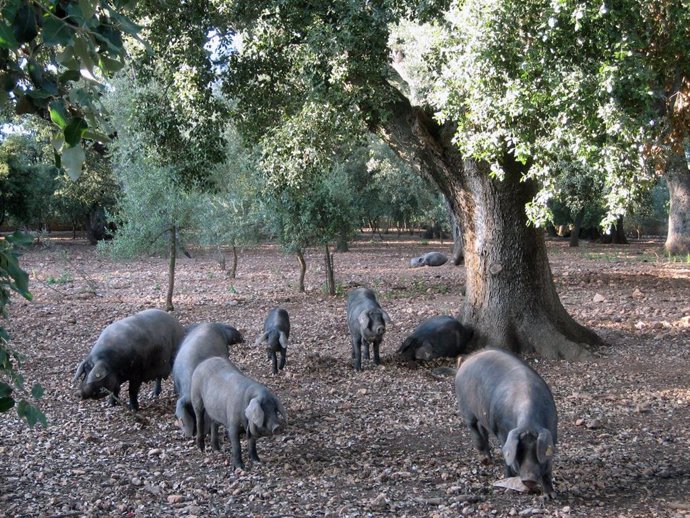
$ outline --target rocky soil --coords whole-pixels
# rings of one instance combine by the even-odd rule
[[[241,252],[237,279],[228,278],[213,255],[199,250],[178,262],[174,313],[183,324],[207,321],[225,321],[243,331],[247,343],[231,347],[231,359],[249,374],[270,387],[283,401],[291,418],[286,434],[257,441],[262,464],[249,464],[246,471],[231,469],[227,440],[223,452],[200,453],[175,425],[172,383],[167,379],[161,396],[154,400],[147,385],[140,396],[142,424],[120,407],[109,407],[106,400],[80,401],[71,380],[76,367],[107,324],[147,307],[162,307],[167,283],[167,260],[155,257],[120,264],[100,255],[83,241],[54,236],[24,254],[21,265],[31,274],[32,303],[15,298],[8,324],[13,346],[26,356],[23,371],[29,385],[39,380],[47,391],[40,403],[50,427],[30,429],[11,412],[0,416],[0,516],[204,516],[415,516],[690,517],[690,264],[665,258],[658,240],[635,241],[627,247],[585,243],[573,250],[563,241],[548,242],[554,277],[564,305],[578,321],[595,329],[607,342],[590,363],[529,359],[552,387],[559,412],[559,441],[554,473],[558,497],[554,502],[492,486],[503,474],[500,463],[480,466],[467,433],[456,414],[451,378],[434,376],[433,367],[454,365],[451,359],[412,369],[396,360],[395,350],[420,321],[433,315],[457,313],[464,292],[464,267],[408,268],[410,258],[427,251],[448,249],[448,245],[395,237],[381,241],[360,238],[349,252],[334,256],[340,295],[332,298],[323,294],[323,259],[317,251],[308,254],[307,294],[296,294],[297,260],[268,245]],[[394,322],[382,345],[383,364],[377,368],[367,361],[358,375],[350,367],[350,344],[345,317],[346,291],[361,284],[373,288]],[[279,305],[290,311],[292,330],[286,370],[273,377],[263,349],[251,346],[269,309]]]

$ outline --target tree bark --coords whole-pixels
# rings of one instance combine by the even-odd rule
[[[333,265],[333,256],[329,248],[328,243],[325,246],[325,261],[327,282],[327,286],[329,295],[334,296],[336,295],[335,285]]]
[[[299,292],[304,293],[306,292],[304,282],[307,266],[303,253],[300,248],[296,253],[300,266],[300,272],[298,288]]]
[[[448,212],[453,240],[453,244],[451,261],[453,265],[458,266],[464,262],[464,244],[460,227],[457,216],[453,211],[450,203],[446,200],[446,207]]]
[[[665,249],[671,254],[690,254],[690,166],[685,156],[679,155],[668,161],[664,176],[667,183],[670,197],[670,203],[667,238],[665,244]],[[690,156],[690,148],[687,155]]]
[[[174,311],[174,306],[172,300],[174,288],[177,242],[177,230],[175,225],[172,225],[170,232],[169,264],[168,273],[168,287],[165,304],[166,306],[166,311]]]
[[[584,219],[585,212],[584,208],[581,208],[576,215],[573,228],[570,235],[569,244],[570,247],[579,247],[579,239],[582,223]]]
[[[238,259],[237,249],[235,245],[233,245],[232,248],[232,252],[233,260],[231,268],[229,272],[229,277],[235,280],[237,271]]]
[[[448,201],[460,224],[463,237],[466,272],[466,297],[459,313],[462,323],[475,329],[471,347],[497,346],[519,353],[534,352],[546,358],[584,359],[591,356],[588,347],[602,343],[596,333],[576,323],[564,309],[556,292],[549,265],[543,231],[527,224],[525,205],[538,191],[532,181],[521,181],[527,168],[512,161],[508,154],[504,161],[505,177],[503,181],[490,177],[488,164],[463,158],[452,142],[453,128],[448,125],[441,127],[423,110],[411,106],[406,98],[401,96],[390,108],[390,116],[377,125],[381,135],[401,157],[432,178]]]

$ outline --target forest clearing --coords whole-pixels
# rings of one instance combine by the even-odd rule
[[[580,248],[568,248],[566,240],[546,240],[555,285],[565,310],[607,342],[588,363],[530,358],[529,362],[551,386],[559,415],[559,437],[554,465],[556,500],[543,502],[538,494],[522,494],[491,486],[504,475],[497,447],[492,465],[480,465],[466,428],[457,415],[452,378],[435,375],[434,367],[455,365],[453,359],[437,360],[414,368],[396,358],[396,349],[422,320],[441,314],[457,315],[464,295],[464,266],[409,268],[411,258],[433,250],[447,251],[449,245],[390,234],[377,241],[360,235],[348,252],[334,254],[337,297],[326,296],[322,253],[311,248],[307,254],[306,294],[296,292],[298,265],[295,257],[267,244],[240,251],[237,278],[228,278],[212,252],[191,249],[192,258],[178,259],[174,314],[181,323],[224,322],[242,331],[246,342],[230,347],[230,359],[250,376],[267,385],[284,403],[290,420],[285,434],[257,441],[262,464],[248,463],[246,470],[233,470],[227,438],[221,438],[222,452],[199,452],[192,439],[184,438],[175,423],[175,398],[170,378],[156,400],[151,395],[152,383],[143,386],[139,399],[144,422],[138,422],[124,409],[101,400],[80,400],[71,377],[105,325],[143,309],[162,307],[167,283],[167,260],[157,256],[116,263],[79,238],[49,237],[23,254],[20,265],[29,273],[32,303],[14,296],[7,327],[14,347],[26,356],[22,372],[28,385],[39,381],[46,390],[39,404],[50,425],[31,429],[12,412],[3,415],[0,440],[0,515],[11,516],[435,516],[681,517],[690,515],[690,381],[688,351],[690,344],[690,264],[664,256],[661,240],[641,239],[624,246],[582,242]],[[364,360],[359,374],[353,371],[345,310],[347,291],[360,285],[372,288],[392,320],[381,346],[382,365]],[[273,377],[264,348],[252,346],[269,310],[279,305],[289,311],[292,327],[285,369]]]

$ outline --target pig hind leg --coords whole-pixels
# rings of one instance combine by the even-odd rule
[[[354,361],[354,367],[357,371],[361,370],[361,341],[362,343],[361,337],[359,338],[353,336],[352,341],[352,357]]]

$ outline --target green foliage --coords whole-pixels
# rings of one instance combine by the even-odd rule
[[[610,222],[623,213],[628,202],[649,186],[648,170],[640,167],[641,161],[654,153],[654,146],[679,145],[678,131],[689,109],[675,100],[687,94],[690,71],[690,12],[685,1],[653,2],[633,0],[615,3],[586,4],[573,0],[521,2],[510,0],[491,2],[473,0],[456,4],[447,17],[449,23],[432,59],[439,78],[428,100],[437,108],[440,119],[457,123],[455,139],[463,154],[491,163],[494,174],[503,175],[502,158],[508,152],[530,167],[530,175],[540,180],[544,188],[531,208],[533,219],[540,220],[539,208],[544,206],[554,188],[553,177],[566,170],[561,163],[574,163],[605,180]]]
[[[111,109],[113,126],[117,129],[118,139],[112,143],[112,159],[113,169],[123,189],[117,198],[117,209],[113,215],[118,228],[114,239],[108,243],[98,243],[102,250],[107,250],[117,257],[127,258],[146,252],[166,252],[169,242],[170,232],[176,227],[179,242],[194,242],[197,225],[196,215],[203,199],[199,192],[187,186],[184,180],[188,166],[196,161],[194,146],[185,146],[183,141],[169,138],[166,128],[174,126],[176,117],[185,115],[179,112],[170,113],[169,95],[174,95],[153,81],[143,84],[122,77],[113,82],[112,89],[104,101]],[[182,146],[173,152],[169,146]],[[198,157],[199,163],[203,163],[203,157]]]
[[[256,152],[245,146],[235,128],[230,123],[226,129],[224,139],[226,143],[225,154],[226,159],[215,167],[209,178],[210,189],[204,196],[204,200],[198,208],[198,218],[201,223],[198,232],[199,243],[208,246],[243,246],[258,242],[262,236],[263,215],[261,204],[257,202],[260,196],[261,185],[257,167],[258,157]]]
[[[48,163],[44,147],[36,140],[37,134],[33,132],[12,134],[0,142],[0,223],[5,218],[9,218],[17,225],[23,225],[35,228],[40,228],[45,224],[50,212],[50,198],[55,188],[55,177],[58,171],[52,164]]]
[[[61,164],[72,179],[78,178],[86,155],[82,147],[82,139],[104,141],[109,140],[99,129],[103,116],[99,101],[104,89],[102,80],[123,67],[126,53],[123,41],[125,35],[136,38],[140,28],[122,13],[128,2],[101,0],[68,0],[57,2],[46,0],[4,0],[0,6],[2,17],[0,23],[0,106],[4,110],[10,109],[19,114],[33,114],[53,122],[58,131],[54,144],[57,152],[62,154]]]
[[[46,427],[47,423],[45,416],[33,405],[27,401],[29,396],[35,400],[41,399],[44,389],[38,384],[33,385],[30,395],[26,393],[24,386],[24,379],[18,370],[21,366],[21,356],[11,348],[9,342],[10,338],[4,327],[0,326],[0,413],[4,413],[16,406],[18,415],[26,420],[31,428],[39,421]],[[4,319],[8,317],[7,307],[10,302],[10,297],[12,290],[28,300],[32,298],[29,288],[29,281],[28,274],[20,268],[18,259],[20,255],[16,247],[27,246],[32,242],[30,236],[16,232],[0,240],[0,318]]]

